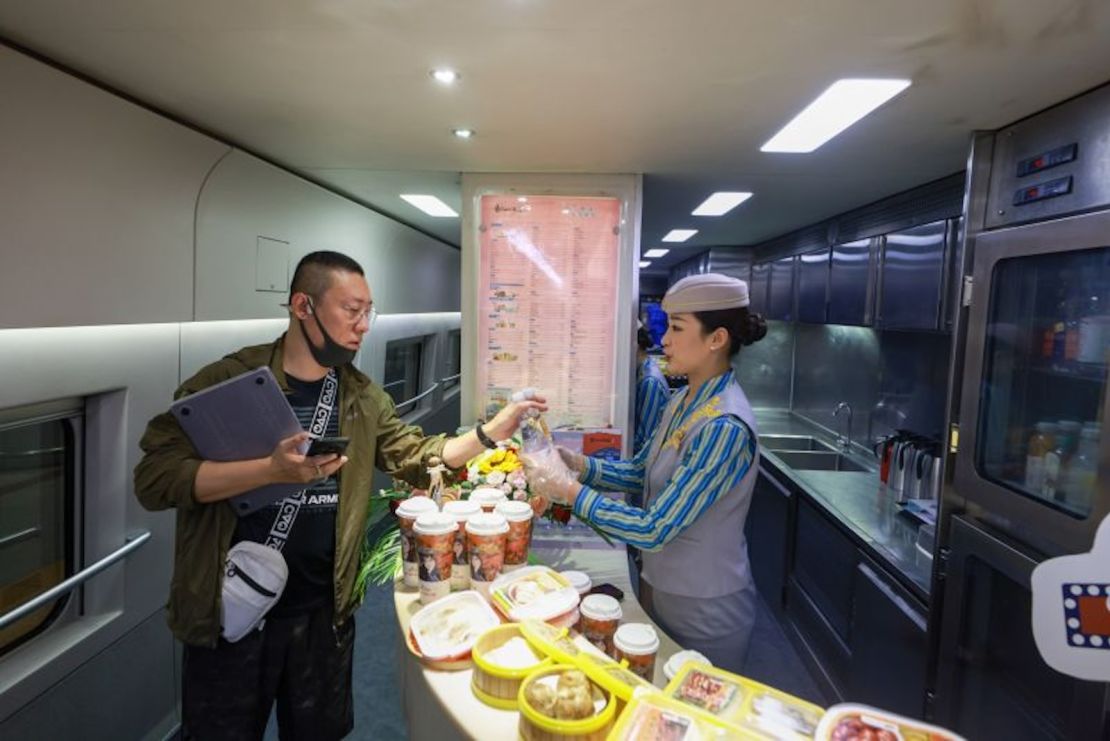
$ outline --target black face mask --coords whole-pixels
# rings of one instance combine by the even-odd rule
[[[352,362],[358,350],[351,350],[336,342],[332,339],[320,321],[311,302],[308,303],[312,312],[312,316],[323,337],[323,346],[318,348],[314,345],[305,329],[303,320],[299,320],[306,343],[315,361],[321,366],[331,368],[339,367]]]

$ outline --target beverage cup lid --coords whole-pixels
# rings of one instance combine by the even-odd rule
[[[534,513],[530,504],[526,502],[511,500],[502,502],[496,505],[495,512],[504,516],[507,521],[512,522],[520,522],[532,519]]]
[[[498,488],[490,487],[477,487],[470,495],[469,500],[477,502],[480,504],[493,504],[507,500],[505,492]]]
[[[599,594],[592,594],[585,597],[581,602],[580,609],[583,616],[595,620],[619,620],[622,616],[622,609],[618,601],[609,595]]]
[[[414,527],[414,532],[418,535],[438,535],[450,533],[458,530],[458,525],[454,517],[448,514],[436,511],[428,511],[417,516]]]
[[[422,513],[435,511],[439,510],[434,501],[430,497],[424,496],[416,496],[403,500],[397,508],[397,514],[402,517],[414,519]]]
[[[479,503],[472,500],[457,500],[455,501],[449,501],[444,503],[442,511],[453,516],[458,521],[464,521],[481,512],[481,507]]]
[[[580,594],[581,595],[587,593],[592,587],[592,581],[590,577],[586,572],[574,570],[568,570],[560,572]]]
[[[642,655],[655,653],[659,649],[660,643],[657,633],[651,625],[640,623],[627,623],[619,627],[614,636],[614,645],[625,654]]]
[[[469,534],[482,536],[497,535],[508,533],[509,527],[505,517],[497,513],[487,513],[481,512],[470,517],[467,523],[467,531]]]

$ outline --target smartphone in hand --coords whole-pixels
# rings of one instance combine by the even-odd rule
[[[349,437],[325,437],[312,440],[305,456],[329,455],[327,454],[342,455],[345,451],[349,442]]]

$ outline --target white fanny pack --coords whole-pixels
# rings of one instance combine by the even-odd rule
[[[229,549],[225,563],[221,589],[221,635],[228,642],[236,642],[254,630],[264,628],[266,614],[280,599],[288,578],[288,567],[281,551],[286,542],[308,489],[304,489],[280,501],[278,511],[264,544],[248,541],[239,542]],[[338,392],[338,378],[333,368],[325,378],[313,419],[311,433],[315,438],[324,436]]]

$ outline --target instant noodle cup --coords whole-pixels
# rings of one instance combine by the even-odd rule
[[[478,503],[483,512],[490,513],[495,511],[496,506],[500,503],[508,501],[506,494],[499,488],[481,486],[474,489],[469,496],[469,500]]]
[[[579,607],[581,618],[579,624],[579,631],[592,643],[609,656],[615,657],[614,648],[614,637],[623,613],[619,602],[611,596],[601,594],[587,595],[582,601]]]
[[[531,541],[534,511],[529,503],[520,501],[506,501],[496,505],[495,511],[505,517],[510,527],[506,545],[504,571],[510,571],[526,566]]]
[[[471,587],[485,596],[489,596],[490,584],[501,575],[509,526],[504,517],[499,514],[481,512],[470,517],[467,522],[466,534],[467,550],[470,566]]]
[[[451,591],[457,591],[470,589],[470,569],[466,536],[466,524],[470,517],[481,512],[478,502],[466,501],[449,501],[444,503],[442,511],[454,517],[459,527],[455,534],[451,579]]]
[[[402,552],[403,574],[403,581],[406,586],[419,588],[418,562],[416,546],[413,531],[414,522],[421,513],[438,511],[438,507],[432,499],[426,496],[414,496],[402,501],[396,511],[400,532]]]
[[[574,570],[568,570],[559,572],[576,590],[581,599],[588,595],[592,588],[592,581],[590,577],[586,572]]]
[[[418,573],[420,585],[420,601],[426,605],[450,594],[451,569],[453,564],[455,535],[458,525],[453,516],[436,511],[422,513],[418,516],[413,527],[418,559]]]
[[[651,625],[643,623],[629,623],[619,627],[613,637],[614,658],[627,660],[629,670],[649,682],[653,681],[656,658],[660,643],[657,633]]]

